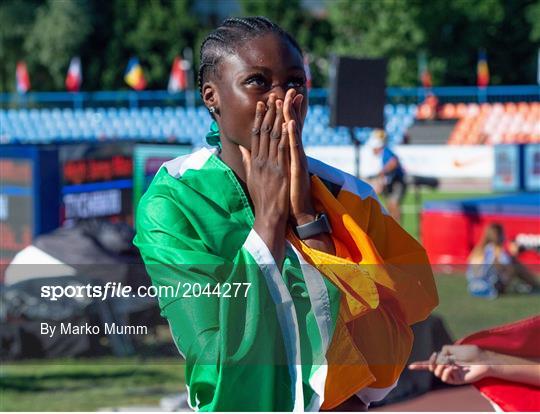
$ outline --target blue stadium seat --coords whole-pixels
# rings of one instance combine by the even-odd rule
[[[103,140],[120,139],[124,140],[149,139],[158,142],[165,142],[190,140],[196,145],[203,143],[212,119],[204,106],[186,108],[178,107],[154,107],[130,108],[122,107],[74,109],[69,108],[17,109],[0,110],[0,120],[2,127],[0,134],[3,143],[13,139],[26,142],[46,142],[78,140]],[[309,109],[304,128],[304,138],[307,145],[350,145],[348,128],[332,128],[328,127],[330,110],[328,106],[312,105]],[[416,111],[416,105],[393,105],[387,104],[384,109],[385,127],[391,143],[396,144],[402,142],[403,135],[414,122]],[[369,138],[372,130],[368,128],[354,128],[355,136],[363,142]]]

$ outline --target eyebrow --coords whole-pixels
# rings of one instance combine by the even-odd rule
[[[269,70],[270,69],[264,66],[258,66],[254,65],[256,66],[250,66],[244,69],[245,70],[258,70],[264,72],[268,72]],[[304,71],[304,68],[301,66],[295,65],[287,68],[287,70],[299,70]]]

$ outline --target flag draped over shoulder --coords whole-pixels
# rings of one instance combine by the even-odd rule
[[[160,169],[138,207],[136,244],[140,250],[154,286],[203,285],[218,289],[226,284],[250,286],[246,295],[211,295],[187,296],[180,294],[159,297],[161,313],[168,321],[177,347],[186,360],[186,381],[191,407],[201,411],[315,411],[334,408],[355,394],[366,403],[381,399],[393,388],[409,356],[413,338],[409,325],[427,317],[438,301],[432,274],[424,249],[383,210],[370,186],[356,178],[316,160],[308,158],[313,195],[317,207],[326,210],[332,225],[336,256],[309,248],[289,230],[287,236],[286,256],[280,271],[266,245],[253,229],[254,217],[249,201],[232,170],[215,155],[215,151],[204,148],[194,153],[169,161]]]
[[[476,345],[483,349],[514,356],[535,359],[540,358],[540,316],[535,316],[512,323],[481,331],[468,336],[460,340],[457,344],[467,344]],[[540,408],[540,387],[494,378],[484,378],[473,385],[493,404],[499,409],[506,412],[537,412]]]

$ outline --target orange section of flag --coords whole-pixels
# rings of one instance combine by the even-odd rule
[[[287,237],[306,259],[338,287],[342,296],[339,316],[330,348],[327,353],[328,369],[323,409],[334,408],[365,387],[378,388],[390,387],[396,382],[405,366],[412,347],[413,335],[409,325],[424,319],[439,302],[430,266],[424,249],[389,216],[384,214],[378,201],[370,197],[362,199],[355,194],[342,190],[336,199],[317,176],[311,176],[312,192],[316,209],[326,211],[332,226],[332,237],[337,252],[333,255],[310,248],[290,230]]]

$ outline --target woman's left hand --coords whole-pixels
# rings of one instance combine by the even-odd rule
[[[307,161],[302,142],[302,136],[303,120],[301,116],[301,109],[304,96],[297,93],[295,89],[289,89],[286,94],[283,109],[284,117],[289,132],[290,152],[290,213],[295,225],[300,225],[314,220],[315,216],[315,212],[311,196],[311,192],[310,177],[308,171]]]

